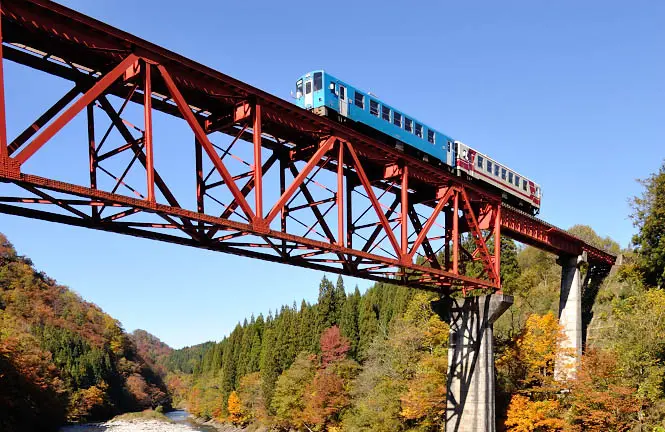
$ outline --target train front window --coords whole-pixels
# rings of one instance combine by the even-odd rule
[[[307,81],[305,84],[305,94],[310,94],[312,91],[312,85],[311,81]]]
[[[301,79],[302,80],[298,80],[296,84],[296,98],[298,98],[302,97],[303,93],[303,80]]]
[[[321,72],[317,72],[313,74],[314,91],[316,91],[321,90],[323,86],[322,74]]]
[[[371,114],[377,117],[379,116],[379,104],[377,101],[370,99],[370,114]]]

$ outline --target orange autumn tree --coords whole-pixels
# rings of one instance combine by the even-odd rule
[[[582,365],[572,386],[569,398],[569,403],[571,407],[571,416],[572,430],[579,431],[599,432],[612,431],[627,431],[638,422],[638,414],[644,407],[644,402],[638,394],[637,388],[628,384],[622,375],[614,353],[610,351],[591,350],[585,354],[582,361]]]
[[[562,430],[564,426],[562,407],[557,396],[564,386],[554,378],[554,366],[556,361],[560,361],[563,356],[561,346],[565,336],[555,316],[551,312],[544,315],[533,314],[527,320],[524,330],[516,339],[513,347],[509,348],[499,360],[497,366],[506,370],[517,392],[511,399],[505,424],[510,431],[518,432],[537,431],[555,431]]]
[[[229,421],[235,425],[243,425],[246,423],[247,419],[244,412],[240,398],[236,391],[232,391],[229,396],[228,401],[228,417]]]

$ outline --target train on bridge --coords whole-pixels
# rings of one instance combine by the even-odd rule
[[[434,164],[447,167],[450,171],[500,193],[506,202],[523,209],[534,215],[539,214],[541,198],[541,189],[538,184],[486,155],[392,107],[370,93],[361,90],[321,70],[307,72],[296,81],[296,104],[315,113],[349,125],[362,132]]]

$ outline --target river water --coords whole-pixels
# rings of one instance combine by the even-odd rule
[[[60,432],[126,432],[159,432],[163,431],[168,432],[217,432],[213,426],[199,425],[194,422],[189,414],[183,410],[177,410],[165,414],[173,423],[168,423],[152,421],[138,421],[130,423],[125,422],[115,423],[94,423],[70,426],[61,428]]]

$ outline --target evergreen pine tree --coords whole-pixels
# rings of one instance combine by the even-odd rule
[[[372,341],[378,332],[379,327],[378,314],[378,308],[375,303],[373,290],[369,290],[361,299],[359,303],[358,323],[359,335],[359,339],[357,351],[357,357],[363,360]]]
[[[267,325],[263,337],[263,342],[261,352],[260,370],[261,374],[262,388],[266,410],[270,408],[270,404],[274,393],[275,383],[281,372],[278,367],[275,349],[275,332],[271,325]]]
[[[359,306],[361,295],[357,286],[356,287],[354,293],[349,296],[346,300],[343,307],[340,322],[341,335],[348,339],[350,344],[350,354],[354,359],[357,358],[357,352],[359,341],[359,333],[358,324]]]
[[[340,325],[342,312],[343,307],[346,301],[346,295],[343,278],[339,274],[336,284],[334,294],[334,300],[333,325]]]
[[[317,334],[320,334],[324,329],[334,325],[336,316],[335,306],[336,307],[335,299],[336,301],[335,288],[331,281],[324,275],[319,286],[319,292],[317,308]]]

